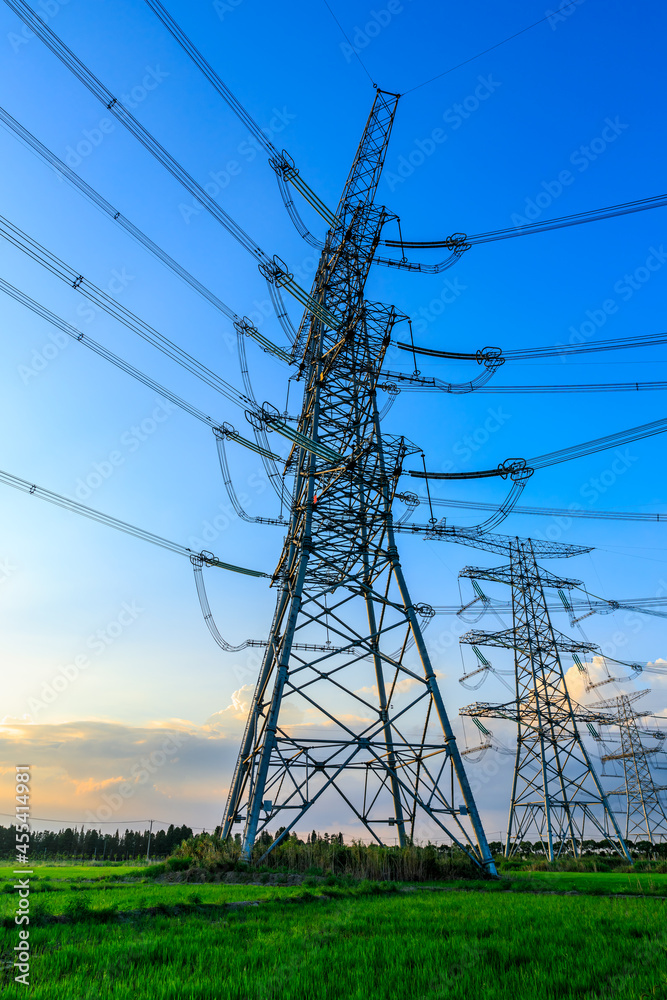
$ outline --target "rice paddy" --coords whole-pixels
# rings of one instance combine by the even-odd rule
[[[484,883],[403,884],[307,879],[303,885],[157,883],[140,869],[62,867],[36,869],[31,884],[30,981],[27,993],[37,1000],[314,1000],[452,1000],[482,996],[486,1000],[573,998],[596,1000],[667,1000],[667,966],[666,875],[656,874],[527,873]],[[26,987],[14,981],[13,952],[19,934],[13,920],[18,895],[6,888],[0,895],[0,952],[5,996],[25,996]],[[0,870],[0,881],[11,888],[11,870]]]

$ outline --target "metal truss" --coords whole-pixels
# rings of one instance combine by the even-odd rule
[[[434,612],[413,602],[403,575],[393,532],[391,507],[404,456],[417,450],[402,438],[382,438],[376,398],[379,374],[396,315],[393,307],[364,301],[364,287],[388,212],[374,200],[398,97],[379,90],[316,272],[312,296],[337,322],[328,327],[321,316],[306,312],[297,341],[301,374],[305,384],[299,432],[328,449],[327,454],[351,456],[344,461],[333,461],[320,449],[294,447],[288,462],[296,471],[291,520],[273,582],[279,587],[276,608],[222,823],[225,838],[243,824],[243,856],[249,860],[257,836],[269,827],[285,827],[269,851],[295,828],[315,802],[334,800],[380,844],[396,837],[403,846],[412,838],[426,837],[456,843],[484,868],[496,871],[421,631]],[[460,790],[456,802],[448,784],[455,775]]]
[[[444,521],[432,524],[395,523],[395,530],[407,533],[423,534],[430,540],[438,540],[447,541],[507,556],[513,537],[473,528],[446,525]],[[531,540],[535,555],[541,558],[567,558],[593,551],[594,546],[585,546],[539,540]]]
[[[517,746],[505,852],[508,857],[517,852],[523,840],[530,838],[544,843],[551,860],[569,852],[578,857],[586,823],[611,843],[615,850],[630,858],[616,821],[578,730],[577,721],[605,721],[598,713],[573,705],[566,686],[559,651],[589,652],[597,648],[593,644],[573,641],[555,630],[551,624],[544,587],[563,589],[577,584],[540,569],[536,563],[534,542],[517,538],[508,540],[509,565],[493,569],[465,569],[466,576],[508,583],[512,590],[513,628],[492,633],[475,630],[461,636],[461,642],[514,649],[516,700],[503,705],[477,703],[461,710],[460,714],[477,718],[505,718],[517,723]]]
[[[649,761],[656,754],[664,751],[665,731],[661,729],[650,729],[638,726],[638,720],[649,713],[635,711],[632,707],[635,701],[649,693],[648,689],[605,700],[594,706],[613,717],[606,724],[616,727],[619,732],[620,749],[616,752],[606,754],[601,758],[603,762],[622,761],[625,784],[607,793],[616,796],[624,796],[626,801],[626,820],[625,837],[629,840],[643,839],[653,844],[667,839],[667,816],[659,795],[667,786],[655,784]],[[646,746],[645,739],[652,739],[659,741],[652,746]]]

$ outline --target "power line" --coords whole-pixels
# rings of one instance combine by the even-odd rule
[[[286,152],[279,153],[264,131],[239,101],[189,38],[158,0],[144,0],[208,81],[269,155],[269,163],[276,173],[280,183],[283,178],[290,182],[311,205],[330,225],[335,223],[335,216],[301,177],[292,160]],[[281,184],[281,193],[292,219],[299,229],[299,225],[290,210],[289,194],[286,198]],[[316,242],[311,245],[320,245]],[[300,234],[306,238],[305,233]]]
[[[634,349],[663,344],[667,343],[667,331],[654,334],[638,335],[623,338],[595,341],[589,344],[577,344],[555,345],[539,348],[522,348],[503,352],[503,356],[508,360],[520,360],[536,358],[542,358],[559,357],[564,355],[601,352],[611,350]]]
[[[65,263],[5,218],[0,215],[0,235],[72,288],[82,294],[150,344],[220,393],[231,402],[240,407],[252,409],[252,401],[230,384],[122,305],[112,297],[89,281],[76,269]]]
[[[624,512],[578,509],[517,506],[513,508],[511,513],[549,517],[560,517],[564,518],[579,517],[606,520],[639,521],[647,521],[655,523],[667,523],[667,513]],[[498,508],[496,504],[431,497],[430,502],[433,506],[442,506],[481,511],[494,511]],[[428,497],[418,497],[419,502],[429,503]],[[401,499],[400,494],[396,499]]]
[[[543,468],[627,444],[663,433],[667,430],[667,417],[652,422],[612,434],[580,444],[542,455],[530,460],[530,467],[537,469]]]
[[[0,122],[44,161],[80,191],[90,201],[158,259],[233,322],[240,320],[236,312],[227,305],[173,259],[160,247],[119,212],[105,199],[16,120],[4,109],[0,107]]]
[[[247,111],[221,79],[210,64],[196,48],[184,32],[171,16],[159,0],[145,0],[146,3],[218,93],[266,151],[270,155],[279,156],[278,151],[262,129]]]
[[[481,244],[536,232],[550,231],[556,229],[620,216],[661,207],[667,206],[667,194],[661,194],[625,203],[546,221],[542,223],[537,222],[513,229],[499,230],[466,238],[467,243]]]
[[[558,385],[493,386],[480,387],[479,391],[483,393],[511,393],[515,394],[528,393],[577,393],[592,392],[651,391],[667,389],[667,382],[663,381],[653,382],[605,383]]]
[[[415,86],[404,92],[404,96],[413,92],[444,76],[449,74],[503,45],[531,29],[547,20],[554,14],[551,10],[547,15],[517,32],[471,57]],[[570,0],[570,2],[559,5],[559,12],[580,2],[581,0]]]
[[[655,421],[576,445],[541,455],[529,460],[511,459],[494,469],[463,473],[424,472],[417,470],[409,470],[407,474],[415,478],[442,479],[477,479],[498,476],[505,478],[509,475],[529,469],[534,470],[541,469],[644,439],[667,431],[667,417]]]
[[[0,289],[20,303],[79,343],[91,350],[163,397],[213,429],[220,429],[221,425],[195,406],[162,385],[65,321],[0,277]],[[224,425],[223,429],[228,436],[246,448],[269,458],[277,459],[278,456],[241,436],[229,425]]]
[[[339,460],[341,456],[287,425],[271,412],[267,403],[260,409],[254,400],[246,396],[173,342],[142,320],[30,237],[0,215],[0,235],[59,278],[81,293],[150,344],[236,405],[240,407],[256,421],[269,423],[272,429],[304,449],[332,461]]]
[[[183,556],[199,558],[207,565],[250,576],[270,578],[269,574],[222,562],[210,553],[197,553],[186,547],[106,514],[95,510],[75,501],[38,486],[4,471],[0,470],[0,482],[50,503],[98,522]]]
[[[336,24],[349,45],[351,50],[357,59],[372,85],[375,87],[376,85],[371,76],[359,53],[351,41],[344,29],[341,23],[335,14],[327,0],[323,0],[324,3]]]
[[[209,386],[243,409],[256,422],[265,422],[282,436],[308,451],[331,461],[339,461],[341,456],[289,426],[278,417],[278,411],[266,404],[260,409],[254,399],[249,398],[122,305],[7,220],[0,215],[0,235],[74,289],[80,292],[139,336]]]
[[[421,377],[399,372],[382,373],[398,381],[409,383],[402,390],[410,392],[424,392],[436,390],[454,393],[460,393],[474,391],[478,393],[522,394],[529,393],[583,393],[594,392],[651,391],[667,389],[667,381],[612,383],[601,383],[601,382],[558,385],[554,384],[532,385],[483,385],[480,377],[473,382],[459,383],[449,383],[436,378]],[[487,382],[491,375],[486,375],[483,380]]]
[[[582,212],[558,218],[469,236],[464,233],[458,233],[438,241],[416,241],[384,240],[383,245],[404,249],[429,249],[444,248],[461,253],[475,245],[558,229],[657,208],[667,206],[667,194],[661,194],[611,206]]]
[[[473,354],[448,351],[416,346],[402,342],[395,342],[395,346],[401,350],[416,354],[453,360],[466,360],[478,362],[491,352],[495,352],[499,358],[514,361],[539,358],[557,358],[574,354],[601,352],[611,350],[632,349],[659,345],[667,343],[667,331],[654,334],[638,335],[615,339],[600,340],[587,344],[559,344],[542,347],[522,348],[507,351],[496,348],[485,348]]]
[[[657,614],[651,610],[655,607],[663,607],[667,602],[667,598],[641,598],[634,600],[613,600],[597,599],[593,601],[581,599],[577,601],[568,602],[569,608],[561,604],[547,605],[547,609],[551,612],[567,613],[584,610],[598,611],[602,610],[606,613],[611,610],[626,610],[630,609],[647,614]],[[482,603],[483,607],[462,607],[458,605],[432,606],[436,614],[457,614],[469,610],[471,614],[506,612],[512,612],[512,602],[505,602],[485,597]],[[667,611],[657,615],[661,617],[667,616]]]
[[[79,80],[136,139],[186,188],[227,231],[238,242],[259,262],[271,263],[271,259],[242,228],[191,176],[120,102],[45,23],[21,0],[4,0],[7,4],[42,40]]]
[[[166,826],[177,826],[169,821],[163,821],[156,819],[125,819],[119,818],[115,820],[102,821],[96,819],[95,821],[76,819],[60,819],[31,816],[29,821],[61,823],[72,823],[76,825],[87,826],[91,826],[112,825],[120,828],[120,825],[130,823],[153,823]],[[180,826],[186,826],[190,829],[195,830],[206,831],[207,827],[193,827],[188,823],[184,823]],[[15,814],[8,814],[0,813],[0,816],[8,818],[16,818]]]
[[[234,322],[240,319],[236,312],[226,304],[188,272],[147,236],[119,212],[97,192],[1,107],[0,109],[0,121],[41,158],[64,177],[105,214],[120,226],[133,238],[205,298],[229,319]]]

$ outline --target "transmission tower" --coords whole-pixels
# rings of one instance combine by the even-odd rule
[[[580,582],[562,578],[538,566],[534,542],[517,538],[508,541],[509,564],[493,569],[465,568],[461,576],[509,584],[512,595],[513,628],[493,633],[473,630],[460,637],[462,642],[478,646],[493,646],[514,650],[516,700],[500,705],[477,703],[460,710],[466,716],[509,719],[517,723],[517,743],[505,854],[510,857],[529,835],[545,844],[551,861],[570,849],[575,858],[584,839],[586,820],[621,853],[630,858],[614,816],[578,730],[577,722],[600,722],[599,715],[573,704],[566,686],[560,652],[583,653],[597,649],[592,643],[574,641],[552,627],[544,589],[569,590]],[[579,547],[555,544],[550,552],[542,546],[542,554],[570,556],[586,550]]]
[[[667,838],[667,817],[658,793],[667,789],[665,785],[656,785],[651,771],[649,759],[659,752],[664,752],[665,731],[660,728],[651,729],[638,726],[638,720],[651,714],[645,711],[635,711],[632,706],[640,698],[649,693],[650,689],[625,694],[597,703],[594,708],[613,717],[606,723],[619,729],[620,751],[603,755],[601,762],[622,761],[625,784],[607,793],[616,796],[626,796],[626,816],[625,839],[634,841],[638,837],[654,844]],[[645,741],[648,737],[658,741],[654,746],[647,746]]]
[[[337,321],[331,326],[307,310],[298,333],[294,355],[305,383],[298,431],[320,444],[319,454],[296,447],[289,458],[296,475],[289,528],[274,578],[278,591],[276,608],[224,814],[223,836],[229,836],[235,824],[243,824],[243,856],[249,860],[257,836],[271,824],[285,826],[276,846],[325,794],[335,792],[378,844],[396,835],[401,846],[419,833],[450,838],[492,873],[495,869],[419,623],[428,618],[428,610],[414,604],[403,575],[394,536],[391,505],[404,456],[418,450],[403,439],[382,437],[376,401],[380,368],[397,315],[393,307],[364,300],[364,288],[384,223],[392,216],[374,200],[399,97],[378,91],[319,262],[311,296]],[[458,782],[461,797],[455,802],[448,790],[450,767]]]

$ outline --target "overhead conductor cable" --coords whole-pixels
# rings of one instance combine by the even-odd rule
[[[5,0],[6,4],[17,14],[105,107],[195,198],[257,262],[271,266],[272,260],[244,230],[206,191],[158,141],[120,102],[23,0]],[[284,285],[292,295],[332,329],[337,329],[338,319],[313,299],[291,277]]]
[[[493,469],[462,473],[424,472],[417,470],[408,470],[408,474],[415,478],[442,479],[474,479],[498,476],[503,478],[528,468],[534,470],[541,469],[644,439],[667,431],[667,417],[642,425],[545,454],[529,460],[519,459],[509,459],[501,465]]]
[[[55,505],[71,511],[183,556],[201,558],[204,564],[242,574],[260,578],[271,578],[270,574],[227,563],[220,560],[211,553],[196,553],[191,549],[86,506],[80,503],[50,491],[0,470],[0,482]]]
[[[233,322],[241,321],[241,317],[230,307],[169,255],[157,244],[118,211],[85,181],[26,129],[4,109],[0,107],[0,122],[47,164],[81,192],[86,198],[166,266],[225,316]],[[261,334],[247,320],[243,320],[246,333],[257,341],[263,349],[285,362],[291,361],[289,355]]]
[[[98,342],[89,337],[4,280],[0,277],[0,290],[7,294],[77,342],[91,350],[186,412],[215,430],[220,429],[220,422],[213,419],[198,408],[162,385],[109,350]],[[243,437],[229,424],[225,424],[225,437],[230,438],[247,449],[269,458],[278,459],[274,453]]]
[[[30,237],[8,220],[0,216],[0,235],[63,281],[95,303],[139,336],[238,406],[259,420],[269,419],[265,407],[259,410],[253,401],[122,305]],[[271,428],[307,450],[312,450],[325,460],[338,461],[342,458],[331,449],[309,439],[306,435],[298,433],[279,420],[271,420]]]

